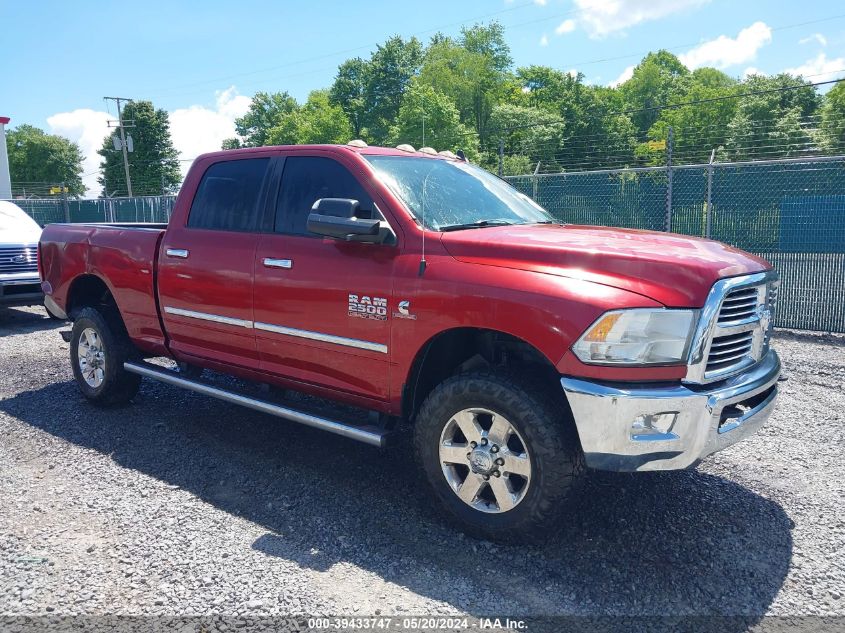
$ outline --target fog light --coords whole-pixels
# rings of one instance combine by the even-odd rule
[[[644,441],[673,440],[679,438],[672,431],[678,416],[678,412],[663,412],[654,414],[646,414],[639,416],[633,420],[631,428],[631,439],[635,441]]]

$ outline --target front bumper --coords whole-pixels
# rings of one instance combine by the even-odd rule
[[[747,371],[721,382],[704,386],[646,386],[596,382],[567,377],[561,378],[561,384],[568,398],[588,466],[600,470],[625,471],[672,470],[692,467],[705,457],[751,435],[765,423],[774,408],[781,365],[776,353],[771,349],[762,360]]]
[[[5,306],[36,305],[41,303],[43,299],[43,293],[40,284],[40,280],[37,274],[33,275],[28,273],[26,274],[4,275],[0,276],[0,305]]]

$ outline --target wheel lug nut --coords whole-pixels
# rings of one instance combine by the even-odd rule
[[[495,477],[500,477],[501,475],[500,471],[498,470],[497,470],[493,473]]]
[[[488,442],[489,441],[485,438],[482,438],[481,440],[481,444],[482,446],[486,446]]]
[[[499,458],[495,460],[495,463],[500,466],[504,464],[504,460],[501,458]]]
[[[472,452],[468,452],[466,455],[467,459],[470,459],[472,454],[470,453]]]
[[[470,445],[472,448],[476,448],[477,447],[477,443],[475,441],[471,441],[470,444]]]
[[[490,476],[488,475],[484,475],[483,478],[486,482],[487,481],[490,479]]]
[[[490,450],[492,453],[496,453],[499,451],[499,447],[498,446],[494,444],[491,448]]]

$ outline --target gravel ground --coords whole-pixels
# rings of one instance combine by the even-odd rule
[[[834,615],[845,616],[845,338],[780,332],[775,340],[788,376],[774,418],[756,437],[716,455],[692,471],[630,475],[590,474],[573,502],[571,517],[545,547],[501,546],[469,539],[440,522],[420,484],[406,444],[382,451],[147,380],[133,405],[105,412],[88,406],[74,386],[59,325],[34,308],[0,312],[0,614],[253,615],[308,614],[469,614],[475,616],[624,615]]]

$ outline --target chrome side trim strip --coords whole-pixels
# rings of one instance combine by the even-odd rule
[[[157,380],[255,410],[366,443],[378,447],[384,447],[386,440],[386,433],[374,428],[356,427],[337,421],[321,417],[216,387],[205,383],[184,378],[173,371],[154,366],[148,363],[128,361],[124,363],[124,369],[129,372]]]
[[[254,325],[255,329],[291,336],[324,342],[387,354],[388,350],[387,345],[362,340],[343,337],[316,332],[281,326],[266,323],[256,322]]]
[[[253,327],[253,322],[246,320],[205,313],[168,306],[164,306],[164,311],[169,314],[220,323],[234,326],[243,327],[249,329]]]
[[[251,328],[274,333],[313,340],[387,354],[388,346],[383,344],[357,339],[349,338],[317,332],[286,327],[267,323],[256,322],[189,310],[169,306],[165,306],[164,311],[169,314],[251,329]]]

